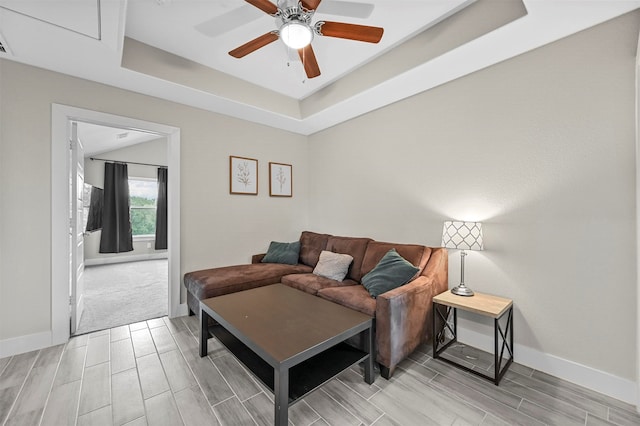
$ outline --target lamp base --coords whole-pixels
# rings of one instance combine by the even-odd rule
[[[461,296],[469,297],[474,295],[474,292],[467,287],[463,284],[462,284],[451,289],[451,293]]]

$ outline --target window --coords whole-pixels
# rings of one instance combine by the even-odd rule
[[[156,222],[157,181],[152,179],[133,178],[129,178],[130,212],[130,218],[132,229],[132,234],[134,237],[147,236],[155,236]]]

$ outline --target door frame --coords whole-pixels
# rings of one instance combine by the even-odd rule
[[[168,182],[168,317],[187,315],[186,303],[180,303],[180,141],[180,128],[157,123],[53,103],[51,113],[52,138],[51,145],[51,278],[52,282],[51,301],[51,325],[53,345],[64,343],[69,339],[69,248],[68,232],[69,228],[69,183],[70,163],[68,154],[70,123],[76,121],[140,131],[157,134],[167,139],[167,153],[169,173]]]
[[[71,275],[70,284],[73,283],[70,287],[70,330],[71,334],[75,334],[83,311],[84,303],[83,291],[84,271],[84,229],[82,229],[82,217],[77,217],[84,214],[82,206],[83,200],[77,196],[83,193],[83,188],[78,188],[78,177],[82,172],[82,183],[84,186],[85,178],[84,151],[83,145],[78,136],[78,122],[73,120],[70,124],[70,140],[71,144],[70,149],[70,179],[71,183],[70,234],[71,247],[70,254],[71,268],[70,266]],[[82,241],[82,257],[80,258],[79,254],[81,250],[79,250],[80,241]]]
[[[636,202],[636,286],[637,290],[636,295],[636,373],[636,410],[640,415],[640,35],[639,33],[635,62],[635,152],[636,156],[635,160],[636,172],[635,188]]]

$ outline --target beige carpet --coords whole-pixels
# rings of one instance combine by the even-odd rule
[[[158,259],[145,261],[93,266],[86,267],[84,277],[85,286],[84,297],[85,306],[76,335],[138,322],[167,315],[168,297],[168,259]]]

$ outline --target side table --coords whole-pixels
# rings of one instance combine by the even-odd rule
[[[433,358],[441,360],[479,376],[492,381],[497,385],[513,361],[513,300],[476,292],[474,296],[468,297],[456,295],[447,290],[433,298]],[[475,313],[481,315],[490,317],[494,319],[494,377],[440,356],[448,347],[457,341],[457,309]],[[438,317],[446,324],[438,334],[436,325]],[[453,338],[445,343],[445,333],[447,329],[452,333]],[[437,304],[446,306],[446,312],[444,315],[436,308]],[[506,348],[509,358],[504,366],[500,369],[505,353]],[[453,314],[453,329],[448,322],[448,317]],[[506,321],[503,328],[500,321],[506,314]],[[499,351],[499,344],[500,340],[502,343]]]

